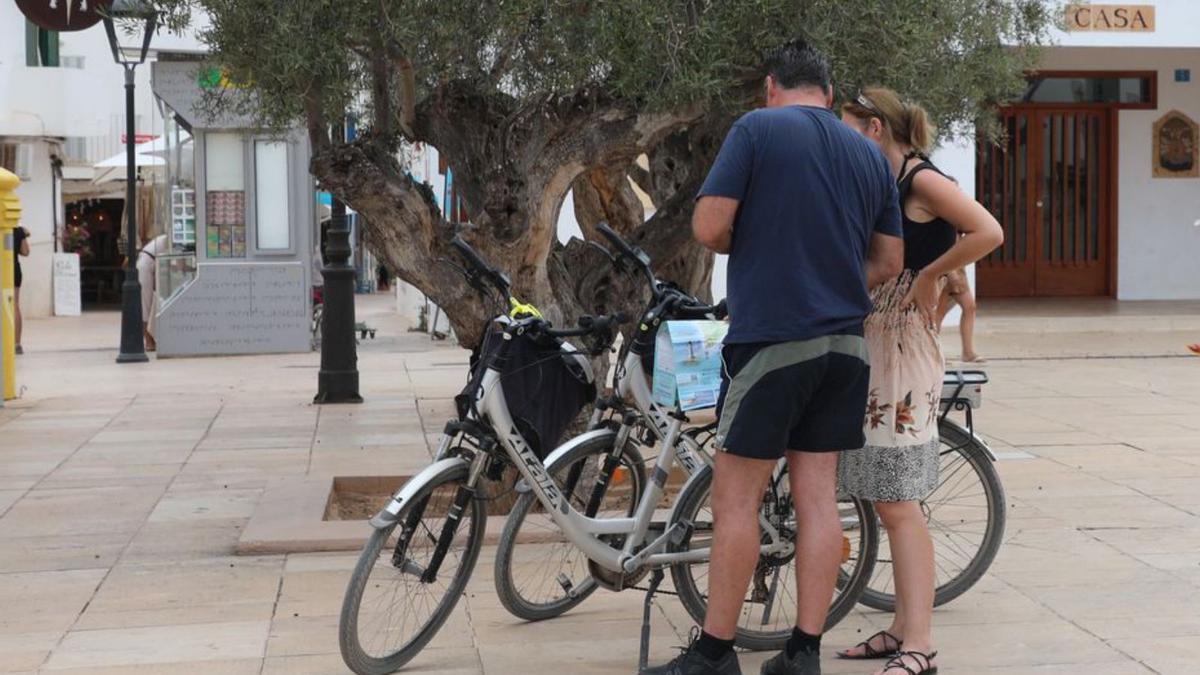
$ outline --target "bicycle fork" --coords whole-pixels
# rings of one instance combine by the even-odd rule
[[[422,569],[413,561],[407,559],[406,555],[408,546],[428,506],[430,497],[426,496],[416,504],[406,519],[392,556],[392,565],[405,572],[420,576],[422,583],[430,584],[434,582],[451,544],[456,536],[464,512],[476,493],[476,488],[486,466],[489,456],[482,448],[474,456],[470,465],[467,481],[458,487],[440,532],[428,566]]]

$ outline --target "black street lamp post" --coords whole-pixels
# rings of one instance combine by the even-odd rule
[[[127,192],[125,208],[127,229],[127,243],[126,248],[127,266],[122,291],[122,317],[120,351],[117,358],[117,363],[146,362],[148,358],[145,352],[141,292],[136,266],[138,251],[135,147],[136,143],[135,115],[135,67],[145,62],[151,39],[157,27],[157,14],[149,4],[135,0],[114,0],[103,20],[115,62],[123,67],[125,75],[126,113]],[[139,50],[127,52],[119,45],[115,20],[136,20],[144,30]]]
[[[314,398],[314,403],[361,403],[355,336],[355,268],[350,264],[351,248],[349,239],[350,233],[345,204],[334,196],[332,200],[324,267],[322,271],[324,286],[324,308],[320,330],[322,334],[320,368],[318,376],[318,392]],[[335,136],[344,141],[344,127],[339,124],[334,129]]]

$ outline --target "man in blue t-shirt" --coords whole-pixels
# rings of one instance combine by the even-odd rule
[[[733,125],[698,197],[693,218],[695,239],[713,251],[729,254],[728,302],[731,324],[724,350],[725,368],[712,496],[715,525],[704,631],[686,652],[667,665],[646,671],[652,675],[723,675],[741,673],[732,645],[746,591],[754,574],[767,574],[755,587],[771,587],[773,570],[760,567],[758,555],[746,555],[760,547],[759,506],[776,462],[786,454],[799,528],[796,536],[797,594],[796,625],[784,651],[762,666],[765,675],[820,675],[819,644],[842,556],[842,532],[835,496],[837,451],[862,448],[869,368],[862,323],[872,306],[867,289],[901,272],[903,249],[896,184],[888,162],[876,146],[834,116],[828,63],[821,54],[799,39],[772,52],[766,64],[766,107],[746,114]]]

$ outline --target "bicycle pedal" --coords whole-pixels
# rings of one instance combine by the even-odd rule
[[[560,573],[556,579],[557,582],[567,595],[568,597],[573,598],[577,597],[576,589],[573,583],[566,574]]]
[[[671,544],[678,546],[682,544],[690,538],[695,526],[689,521],[683,520],[675,525],[670,535],[670,540]]]

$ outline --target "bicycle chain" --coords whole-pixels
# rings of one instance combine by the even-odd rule
[[[655,595],[668,595],[672,596],[679,597],[679,593],[672,591],[659,589],[655,591]],[[637,586],[636,585],[628,587],[628,590],[633,590],[646,592],[650,591],[649,587]]]

